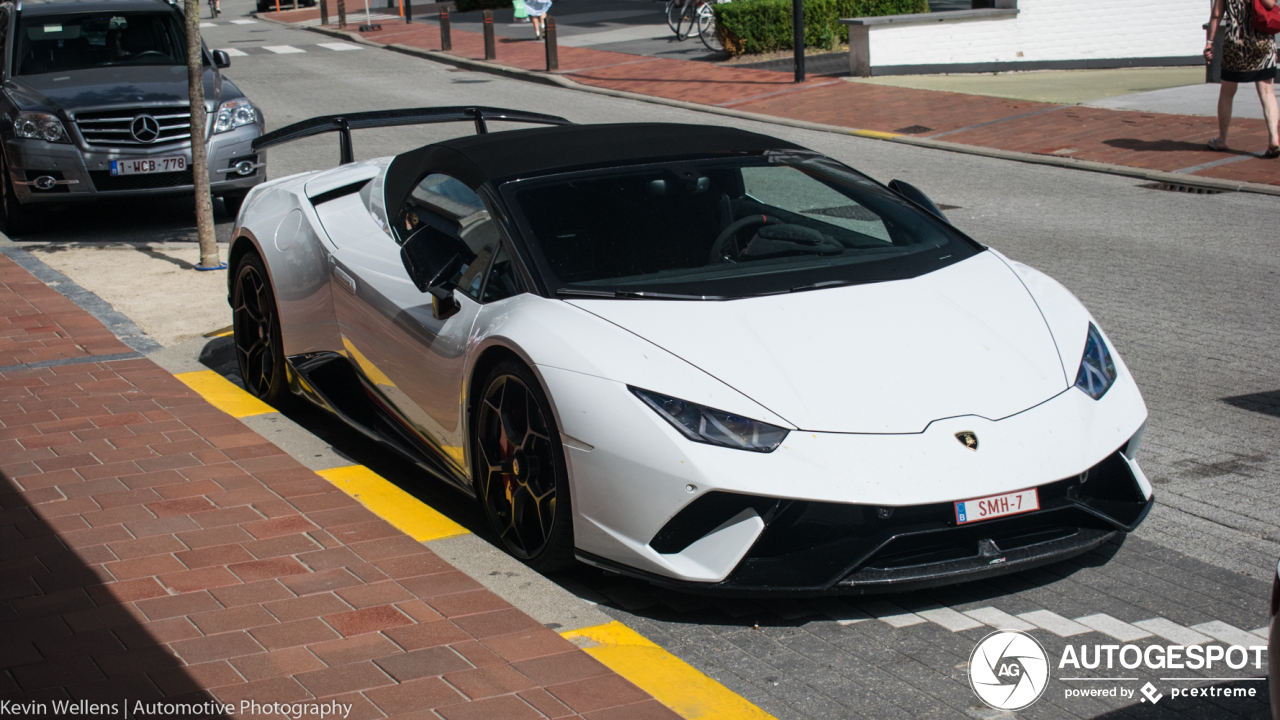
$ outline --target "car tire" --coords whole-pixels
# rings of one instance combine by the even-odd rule
[[[37,227],[31,211],[23,206],[18,199],[14,190],[7,161],[0,159],[0,203],[0,209],[3,213],[4,231],[9,236],[30,234],[36,231]]]
[[[569,568],[575,563],[572,521],[572,505],[563,450],[553,413],[539,382],[526,365],[513,359],[499,363],[483,380],[472,420],[471,451],[475,491],[492,528],[507,552],[541,573]]]
[[[237,218],[241,207],[247,195],[247,191],[236,191],[238,192],[227,193],[221,196],[226,214],[230,220],[234,222]]]
[[[249,252],[242,257],[235,268],[231,296],[233,315],[233,336],[237,362],[245,390],[279,410],[288,407],[293,396],[290,391],[277,306],[270,280],[262,260],[256,252]]]

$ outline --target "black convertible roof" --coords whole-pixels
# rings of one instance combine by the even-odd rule
[[[801,149],[796,145],[772,137],[728,127],[665,123],[626,123],[532,128],[468,136],[435,144],[455,150],[469,160],[490,180],[550,172],[578,167],[633,163],[685,157],[705,157],[740,154],[751,155],[770,150]]]
[[[399,208],[427,171],[449,174],[474,187],[489,182],[559,172],[579,168],[634,164],[677,159],[760,154],[768,150],[794,150],[802,148],[791,143],[767,136],[727,127],[663,123],[630,123],[626,124],[569,125],[484,133],[436,143],[396,156],[387,170],[384,191],[387,207]]]

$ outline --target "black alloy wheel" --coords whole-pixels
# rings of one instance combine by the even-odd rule
[[[253,395],[278,408],[286,404],[290,397],[277,308],[267,273],[261,259],[256,253],[250,252],[243,257],[236,267],[232,295],[234,341],[237,360],[245,389]]]
[[[476,491],[492,526],[507,551],[541,573],[573,565],[573,546],[571,505],[562,447],[552,413],[539,384],[527,367],[515,361],[507,361],[498,365],[484,382],[474,419],[473,446]]]
[[[33,220],[31,211],[23,207],[19,201],[14,190],[7,160],[0,156],[0,208],[3,212],[5,233],[10,236],[30,234],[36,229]]]

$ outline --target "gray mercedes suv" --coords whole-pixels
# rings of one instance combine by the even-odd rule
[[[0,102],[0,207],[8,234],[22,234],[33,230],[32,207],[131,196],[193,192],[184,18],[177,5],[161,0],[20,0],[0,3],[0,55],[2,59]],[[248,190],[266,178],[265,156],[252,150],[251,141],[263,133],[263,113],[218,71],[231,63],[225,51],[204,49],[204,83],[208,124],[207,145],[212,195],[222,198],[229,213],[234,215]]]

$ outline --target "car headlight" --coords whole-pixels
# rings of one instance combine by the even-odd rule
[[[719,446],[765,453],[774,451],[787,436],[789,430],[650,391],[629,386],[632,392],[690,440]]]
[[[1114,362],[1103,338],[1094,324],[1090,322],[1084,352],[1074,385],[1096,400],[1102,397],[1113,384],[1117,377],[1117,373]]]
[[[20,138],[39,139],[49,142],[64,143],[70,143],[69,137],[61,121],[55,116],[47,113],[29,112],[20,112],[14,123],[15,135]]]
[[[214,133],[221,133],[243,126],[256,123],[258,118],[257,109],[244,98],[223,102],[219,107],[215,121]]]

